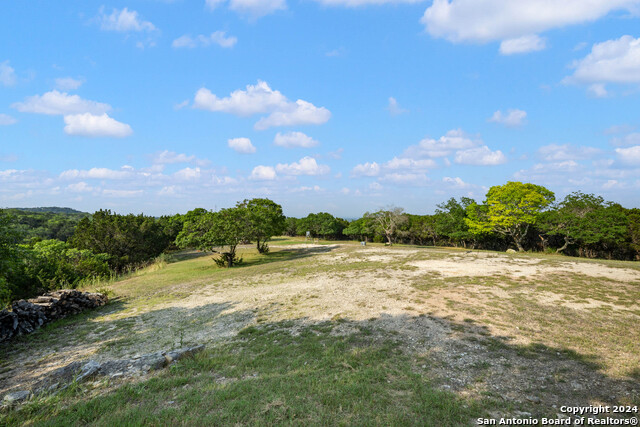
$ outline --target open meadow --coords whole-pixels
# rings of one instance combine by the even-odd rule
[[[17,409],[0,411],[0,424],[69,425],[159,424],[192,425],[246,424],[473,425],[478,417],[558,417],[561,406],[614,405],[640,405],[640,265],[636,262],[579,259],[553,255],[522,253],[515,254],[447,248],[370,245],[340,242],[305,243],[304,239],[276,238],[268,255],[259,255],[252,245],[238,249],[244,263],[231,269],[217,267],[208,253],[182,251],[120,280],[101,283],[86,290],[108,291],[113,302],[102,308],[53,323],[28,336],[0,345],[0,394],[29,388],[55,369],[81,359],[103,361],[203,343],[207,348],[196,356],[138,378],[104,379],[78,384],[56,394],[38,396]]]

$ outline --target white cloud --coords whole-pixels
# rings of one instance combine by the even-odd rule
[[[64,130],[67,134],[72,135],[92,137],[107,137],[122,138],[130,135],[134,132],[128,124],[121,123],[110,117],[105,113],[101,115],[96,115],[89,113],[82,114],[64,115],[65,126]]]
[[[274,112],[266,118],[262,118],[253,126],[258,130],[264,130],[271,127],[288,126],[294,126],[308,124],[320,125],[325,123],[330,119],[331,115],[330,111],[323,107],[317,107],[307,101],[301,100],[297,100],[294,104],[290,104],[283,110]]]
[[[615,151],[617,154],[620,162],[627,164],[640,166],[640,145],[636,145],[638,146],[634,146],[626,148],[616,148]]]
[[[525,111],[517,109],[510,109],[505,113],[498,111],[494,112],[493,116],[488,121],[502,124],[509,127],[516,127],[522,125],[525,121],[527,114]]]
[[[159,152],[152,156],[152,161],[153,165],[175,164],[180,163],[193,163],[199,166],[205,166],[211,163],[208,159],[199,159],[194,155],[189,156],[183,153],[178,153],[167,150],[163,150],[165,151]]]
[[[575,70],[574,74],[564,79],[564,83],[574,83],[601,84],[592,88],[595,94],[601,93],[606,94],[603,83],[640,83],[640,38],[636,39],[629,35],[625,35],[618,39],[605,41],[601,43],[594,44],[590,53],[581,60],[574,62],[573,66]]]
[[[309,175],[313,176],[329,174],[330,170],[328,165],[319,165],[314,158],[307,156],[294,163],[288,164],[276,164],[276,172],[288,175]]]
[[[383,164],[383,169],[388,170],[414,170],[424,171],[427,169],[435,168],[437,166],[435,161],[431,159],[421,159],[417,160],[410,158],[402,158],[394,157],[393,159]]]
[[[127,32],[148,32],[156,30],[156,28],[151,22],[142,20],[138,17],[138,12],[134,11],[129,11],[126,7],[121,10],[114,9],[110,15],[105,14],[103,8],[101,8],[99,18],[101,25],[101,29],[106,31]]]
[[[9,65],[9,60],[0,63],[0,83],[6,86],[13,86],[16,82],[15,70]]]
[[[600,154],[602,150],[592,147],[582,146],[576,147],[569,144],[560,145],[554,144],[543,146],[538,149],[538,153],[543,160],[550,162],[558,162],[568,160],[578,160],[591,158]]]
[[[389,97],[388,100],[388,106],[387,108],[390,114],[394,116],[409,112],[408,111],[408,110],[402,108],[394,97]]]
[[[247,154],[251,154],[256,152],[256,147],[254,146],[249,138],[234,138],[228,140],[228,146],[238,153]]]
[[[456,153],[454,161],[459,164],[478,165],[489,166],[503,164],[508,160],[500,150],[492,151],[485,145],[484,146],[458,151]]]
[[[255,128],[261,130],[276,126],[290,126],[306,124],[322,124],[329,120],[331,113],[325,107],[317,107],[305,100],[289,101],[280,91],[272,90],[266,82],[258,81],[257,85],[247,85],[245,90],[236,90],[227,97],[219,98],[207,88],[202,88],[197,91],[194,100],[194,107],[215,112],[223,112],[241,116],[250,116],[256,114],[270,113],[270,115],[262,118],[256,123]]]
[[[133,176],[130,170],[114,170],[106,168],[92,168],[89,170],[81,170],[75,169],[63,171],[58,177],[64,180],[81,179],[108,179],[117,180],[129,178]]]
[[[638,0],[525,0],[434,0],[432,5],[426,10],[421,20],[429,34],[438,38],[444,38],[452,42],[478,42],[483,43],[499,40],[511,40],[534,35],[552,29],[594,21],[616,10],[630,10],[639,4]]]
[[[237,90],[231,93],[229,97],[219,98],[209,90],[205,88],[198,89],[194,99],[194,107],[215,112],[223,112],[241,116],[248,116],[260,113],[266,113],[278,109],[285,108],[288,103],[287,98],[278,91],[272,90],[266,82],[258,81],[257,85],[247,85],[245,90]]]
[[[255,167],[252,172],[249,178],[253,180],[272,180],[276,179],[277,175],[275,169],[270,166],[264,166],[260,165]]]
[[[618,146],[623,146],[640,145],[640,133],[630,133],[622,137],[616,137],[611,140],[611,144]]]
[[[199,167],[193,168],[187,167],[174,173],[173,176],[177,179],[183,181],[198,180],[201,176],[202,172]]]
[[[173,48],[194,48],[199,46],[204,47],[214,44],[224,48],[232,48],[237,42],[237,38],[233,36],[226,36],[226,32],[222,31],[216,31],[207,36],[203,35],[199,35],[193,38],[189,35],[184,35],[174,40],[172,44]]]
[[[228,0],[228,7],[232,10],[241,14],[248,15],[250,18],[255,19],[280,10],[286,10],[287,7],[286,0]],[[227,0],[206,0],[206,4],[209,9],[213,10],[227,1]]]
[[[286,10],[287,7],[286,0],[229,0],[229,9],[233,10],[239,13],[248,15],[252,18],[258,18],[275,12],[279,10]]]
[[[278,132],[274,139],[274,145],[288,148],[301,147],[306,148],[310,148],[318,145],[320,143],[311,137],[301,132],[290,132],[283,134]]]
[[[352,176],[356,177],[365,176],[377,176],[381,173],[381,168],[379,164],[375,162],[369,163],[368,161],[367,163],[361,164],[356,165],[352,170]]]
[[[69,90],[74,90],[79,88],[84,82],[83,80],[71,78],[70,76],[65,78],[55,78],[55,84],[57,88],[64,91]]]
[[[461,178],[457,177],[454,178],[450,177],[443,177],[442,181],[447,184],[451,185],[453,188],[457,188],[462,189],[471,187],[471,184],[464,182]]]
[[[54,90],[41,95],[36,95],[25,98],[25,101],[12,104],[11,107],[21,112],[55,115],[62,115],[82,113],[102,114],[111,110],[111,105],[83,99],[77,95],[68,95],[67,93]]]
[[[424,2],[426,0],[314,0],[322,5],[329,6],[336,6],[355,7],[371,5],[398,4],[412,4]]]
[[[510,55],[544,50],[546,47],[546,41],[542,38],[534,34],[535,35],[527,35],[513,39],[505,40],[501,42],[499,50],[502,55]]]
[[[6,114],[0,113],[0,126],[3,126],[15,124],[17,121],[16,119],[11,116]]]
[[[213,10],[226,1],[227,0],[206,0],[205,4],[209,9]]]
[[[83,181],[80,181],[80,182],[68,185],[67,189],[73,192],[81,193],[84,192],[90,192],[94,190],[94,188]]]
[[[589,93],[593,96],[599,98],[603,98],[608,96],[609,94],[604,84],[600,83],[591,84],[588,88]]]
[[[424,139],[417,144],[409,147],[403,153],[402,157],[413,158],[432,158],[443,157],[452,154],[454,151],[466,149],[481,145],[481,141],[471,139],[465,132],[460,129],[448,131],[445,136],[440,137],[438,140],[427,138]]]

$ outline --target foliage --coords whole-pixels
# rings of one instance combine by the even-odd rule
[[[620,244],[624,241],[627,231],[627,218],[621,207],[609,202],[605,202],[602,197],[591,194],[586,194],[579,192],[575,192],[566,196],[556,209],[547,212],[542,216],[539,227],[544,232],[552,236],[561,236],[565,243],[556,252],[562,252],[570,245],[576,244],[586,247],[592,247],[596,245],[613,245]]]
[[[20,209],[7,209],[6,212],[11,214],[14,218],[13,222],[15,227],[20,231],[23,237],[23,242],[33,242],[41,240],[56,239],[66,241],[73,235],[76,226],[82,218],[89,216],[88,213],[81,212],[66,208],[22,208]]]
[[[408,221],[408,217],[404,212],[404,208],[395,207],[391,207],[385,210],[381,210],[374,213],[366,213],[365,216],[371,218],[375,224],[377,229],[382,232],[385,236],[389,245],[393,243],[392,239],[394,236],[398,227]]]
[[[67,243],[57,240],[47,240],[35,243],[32,247],[25,246],[24,250],[29,253],[26,259],[25,274],[39,284],[40,293],[56,289],[75,287],[83,280],[87,278],[94,278],[107,277],[110,272],[108,262],[111,257],[107,254],[95,254],[89,250],[73,248]]]
[[[142,215],[121,215],[113,213],[109,210],[99,210],[90,218],[84,218],[80,221],[70,242],[75,247],[89,250],[95,253],[105,253],[111,256],[109,261],[110,267],[117,271],[123,271],[127,266],[140,264],[154,258],[164,251],[170,244],[171,240],[160,223],[152,217]]]
[[[257,248],[260,253],[268,253],[269,249],[267,243],[272,237],[283,233],[285,226],[285,218],[282,212],[282,207],[278,204],[268,199],[260,198],[255,198],[250,200],[245,200],[237,204],[238,208],[246,209],[249,216],[250,227],[249,238],[256,243]]]
[[[314,238],[321,236],[325,239],[330,238],[341,238],[343,231],[347,226],[348,222],[340,218],[337,218],[328,213],[322,212],[318,213],[311,213],[308,216],[297,221],[297,233],[300,235],[304,235],[308,230]]]
[[[191,220],[185,221],[184,228],[179,235],[176,242],[181,248],[194,247],[201,250],[215,251],[215,247],[229,247],[228,251],[221,253],[221,258],[215,261],[221,266],[231,267],[243,261],[237,258],[236,253],[237,246],[250,238],[253,229],[249,210],[240,204],[233,208],[223,209],[217,212],[199,211],[192,214]]]
[[[441,236],[447,236],[450,242],[456,244],[460,241],[466,248],[466,242],[470,240],[475,240],[474,234],[469,231],[469,228],[465,220],[467,216],[467,208],[476,202],[473,199],[462,197],[459,202],[455,198],[451,198],[446,202],[437,205],[435,217],[435,234]]]
[[[374,228],[374,224],[371,218],[365,216],[365,217],[355,220],[349,223],[347,227],[343,229],[342,233],[353,238],[356,237],[361,241],[365,241],[373,237],[375,232]]]
[[[529,183],[509,182],[504,185],[491,187],[487,194],[484,206],[480,206],[474,203],[468,206],[466,222],[472,234],[480,235],[485,233],[496,232],[512,238],[519,251],[524,251],[523,242],[531,225],[535,224],[541,212],[551,204],[555,199],[554,193],[544,187]]]
[[[285,222],[284,231],[283,231],[285,235],[290,236],[296,236],[298,233],[298,219],[293,217],[286,217]]]

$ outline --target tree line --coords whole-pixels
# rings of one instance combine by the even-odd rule
[[[630,260],[640,260],[640,209],[627,209],[596,195],[575,192],[558,201],[550,190],[538,185],[510,181],[505,185],[491,187],[482,203],[469,198],[451,199],[438,205],[434,215],[411,215],[397,206],[366,213],[360,218],[348,221],[325,212],[312,213],[303,218],[284,217],[281,206],[271,200],[258,198],[239,202],[233,207],[214,211],[198,208],[186,213],[156,218],[143,215],[120,215],[107,210],[100,210],[91,215],[74,212],[0,211],[0,305],[56,288],[77,286],[87,280],[121,273],[144,265],[167,251],[190,248],[217,253],[215,260],[219,266],[231,267],[242,262],[237,252],[238,245],[253,243],[261,254],[269,253],[268,241],[274,236],[286,235],[338,240],[342,239],[430,246],[453,246],[477,249],[502,250],[509,249],[554,252],[575,256]]]

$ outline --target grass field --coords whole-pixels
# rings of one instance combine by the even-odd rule
[[[440,248],[363,246],[342,242],[307,244],[304,240],[279,238],[272,243],[269,255],[259,255],[252,246],[240,250],[245,263],[234,269],[217,268],[210,255],[185,251],[122,279],[95,285],[111,294],[113,302],[98,310],[53,323],[31,335],[0,346],[0,393],[26,389],[53,369],[77,360],[105,360],[202,343],[207,347],[201,354],[140,378],[82,383],[54,395],[36,397],[19,408],[1,410],[0,424],[68,425],[85,424],[218,425],[222,424],[385,425],[473,425],[476,417],[557,417],[561,405],[640,404],[640,265],[631,262],[586,260],[539,254],[508,254]]]

